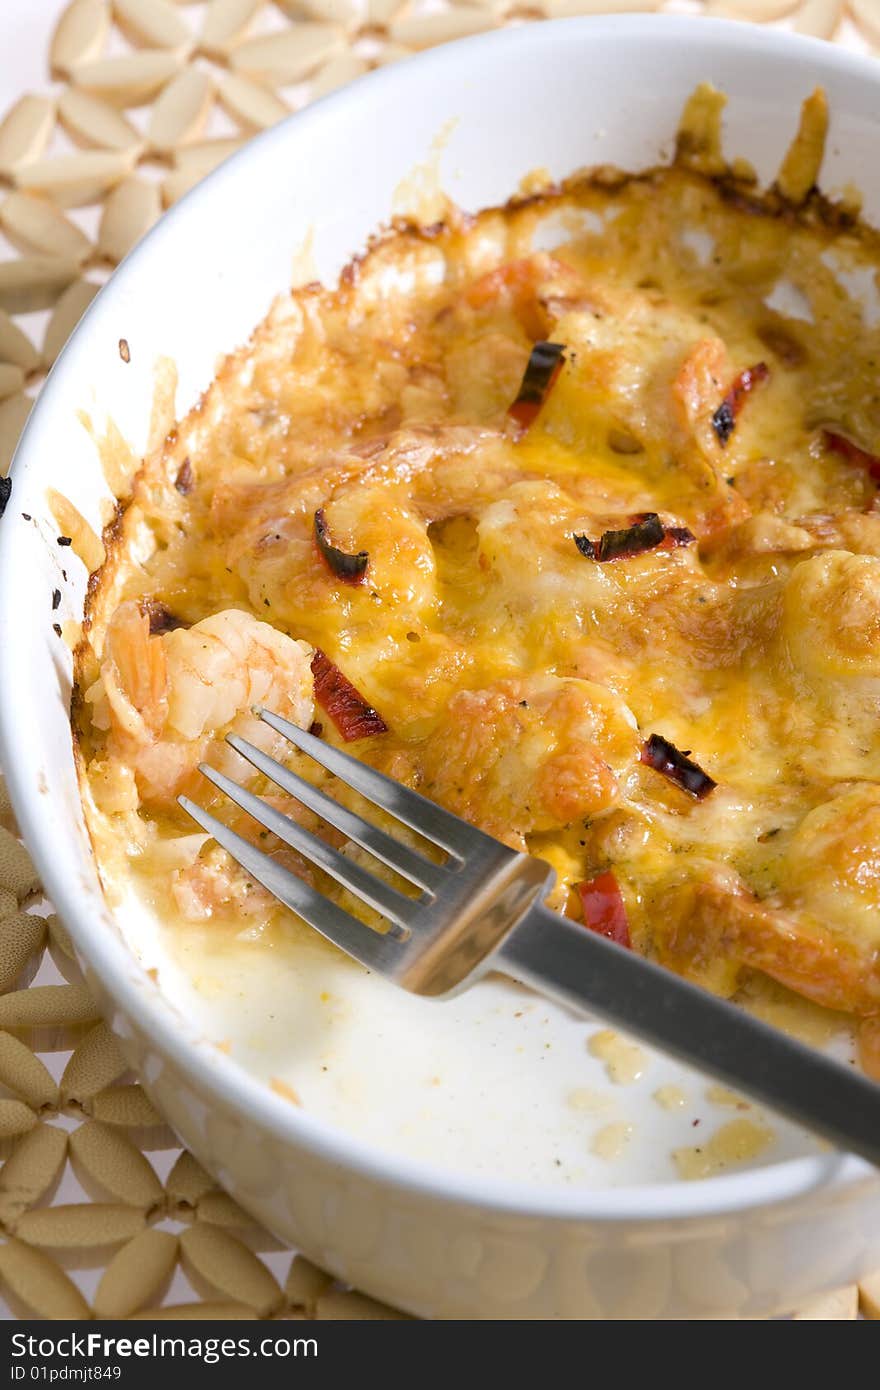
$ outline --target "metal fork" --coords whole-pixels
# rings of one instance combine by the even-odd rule
[[[880,1087],[858,1072],[805,1046],[740,1010],[546,907],[543,901],[555,877],[546,863],[515,851],[415,792],[272,713],[257,708],[254,714],[329,772],[445,854],[440,864],[350,810],[245,740],[231,734],[226,741],[260,772],[420,891],[417,897],[403,894],[217,770],[203,763],[199,770],[252,818],[383,916],[390,925],[385,934],[365,925],[186,797],[179,803],[229,854],[278,899],[351,957],[410,991],[432,997],[451,994],[490,971],[500,971],[581,1013],[593,1014],[765,1104],[842,1148],[880,1165]]]

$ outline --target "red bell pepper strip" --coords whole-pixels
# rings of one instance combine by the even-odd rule
[[[516,400],[508,407],[508,414],[517,424],[524,432],[533,422],[547,398],[561,371],[565,361],[565,346],[556,343],[541,341],[533,345]]]
[[[576,534],[572,537],[580,553],[586,557],[601,562],[605,562],[627,556],[633,556],[657,549],[666,551],[694,543],[695,536],[685,527],[664,527],[656,513],[642,513],[632,516],[627,528],[605,531],[599,541],[594,542],[584,535]]]
[[[353,554],[345,552],[333,545],[329,537],[329,531],[324,510],[320,508],[314,513],[314,533],[317,550],[322,559],[334,576],[347,584],[356,585],[364,581],[369,561],[368,552],[364,551]]]
[[[704,770],[685,753],[676,748],[674,744],[657,734],[651,734],[642,746],[640,761],[667,777],[696,799],[701,800],[718,785]]]
[[[746,398],[754,388],[769,377],[769,369],[763,361],[750,368],[744,369],[737,377],[721,404],[712,416],[712,426],[721,445],[725,446],[733,433],[738,416]]]
[[[388,726],[377,711],[370,705],[333,662],[321,650],[316,650],[310,666],[314,677],[315,700],[331,719],[344,740],[351,741],[387,732]]]
[[[581,900],[584,924],[590,929],[627,948],[631,948],[629,926],[625,906],[614,872],[607,871],[590,880],[579,883],[576,887]]]

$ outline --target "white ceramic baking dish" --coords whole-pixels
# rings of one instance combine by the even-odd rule
[[[862,1274],[877,1257],[880,1234],[880,1178],[853,1159],[814,1153],[697,1183],[633,1183],[600,1189],[492,1179],[392,1152],[288,1104],[207,1040],[199,1021],[167,1000],[126,943],[100,891],[82,821],[69,730],[70,656],[52,629],[51,590],[63,588],[62,617],[81,614],[86,574],[69,551],[59,551],[45,497],[49,485],[66,493],[95,524],[105,487],[93,446],[77,415],[111,416],[136,446],[144,443],[158,357],[170,356],[179,369],[178,408],[185,412],[211,379],[219,354],[243,342],[290,278],[294,253],[310,235],[317,272],[329,281],[389,215],[399,183],[435,148],[444,188],[466,209],[503,201],[527,171],[544,166],[557,176],[599,161],[637,169],[667,156],[685,96],[706,77],[730,93],[725,143],[771,178],[795,126],[799,103],[818,81],[828,89],[834,121],[823,181],[829,190],[853,180],[864,191],[867,217],[880,222],[880,65],[829,46],[746,25],[641,16],[535,24],[455,44],[371,75],[256,139],[173,210],[123,265],[89,311],[40,396],[14,464],[14,493],[0,532],[0,752],[24,835],[114,1031],[149,1092],[184,1141],[240,1202],[270,1228],[347,1281],[423,1316],[523,1318],[757,1316]],[[130,343],[130,363],[120,360],[119,339]]]

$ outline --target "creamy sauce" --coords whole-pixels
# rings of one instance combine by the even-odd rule
[[[641,1078],[648,1064],[648,1056],[641,1047],[620,1037],[611,1030],[600,1030],[589,1039],[588,1048],[591,1054],[604,1062],[608,1076],[616,1085],[629,1085]]]
[[[705,1094],[706,1100],[712,1104],[728,1108],[743,1109],[751,1109],[751,1103],[741,1096],[720,1085],[714,1085],[707,1088]]]
[[[665,1110],[674,1110],[684,1108],[688,1103],[687,1093],[680,1087],[675,1085],[667,1085],[658,1088],[653,1094],[654,1101]]]
[[[591,1149],[593,1153],[604,1160],[609,1161],[617,1159],[631,1142],[634,1131],[634,1125],[623,1123],[611,1123],[600,1129],[593,1138],[591,1144]]]
[[[675,1150],[673,1155],[680,1177],[689,1181],[706,1178],[720,1174],[730,1168],[745,1165],[764,1153],[774,1142],[774,1134],[771,1129],[750,1119],[738,1119],[724,1125],[702,1144]]]
[[[722,1125],[731,1112],[707,1102],[666,1110],[651,1098],[663,1086],[697,1096],[697,1078],[657,1053],[644,1077],[624,1087],[610,1081],[604,1061],[591,1055],[586,1043],[596,1026],[496,975],[455,998],[439,1003],[418,999],[360,970],[306,929],[279,924],[258,940],[215,924],[196,926],[177,919],[162,925],[149,905],[126,901],[116,911],[127,935],[168,1000],[229,1057],[301,1110],[381,1149],[456,1171],[553,1186],[619,1187],[635,1183],[675,1181],[679,1174],[671,1151],[692,1145],[696,1135]],[[814,1143],[803,1131],[772,1119],[778,1142],[755,1163],[816,1151]],[[632,1127],[631,1138],[612,1159],[593,1150],[596,1133],[611,1123]]]
[[[774,1026],[803,1042],[818,1048],[825,1048],[833,1039],[849,1033],[849,1022],[845,1016],[828,1009],[824,1009],[766,980],[752,982],[748,990],[741,998],[748,1011],[761,1020]]]
[[[579,1087],[568,1095],[568,1104],[573,1110],[588,1113],[597,1113],[610,1109],[613,1104],[612,1098],[607,1094],[583,1087]]]

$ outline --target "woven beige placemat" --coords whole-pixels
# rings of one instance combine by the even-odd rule
[[[101,282],[167,207],[254,133],[368,69],[425,47],[503,25],[559,16],[643,10],[711,14],[770,23],[880,52],[880,0],[479,0],[460,3],[432,0],[266,0],[75,0],[59,7],[44,91],[22,95],[0,123],[0,177],[8,188],[0,207],[0,233],[8,259],[0,261],[0,475],[4,474],[40,382]],[[43,897],[29,858],[17,840],[6,793],[0,779],[0,1158],[0,1284],[9,1315],[47,1318],[128,1317],[354,1318],[402,1316],[362,1295],[336,1287],[331,1278],[260,1230],[178,1144],[131,1075],[80,978],[67,936]],[[880,1318],[880,1272],[861,1286],[842,1288],[793,1314],[819,1319]]]

